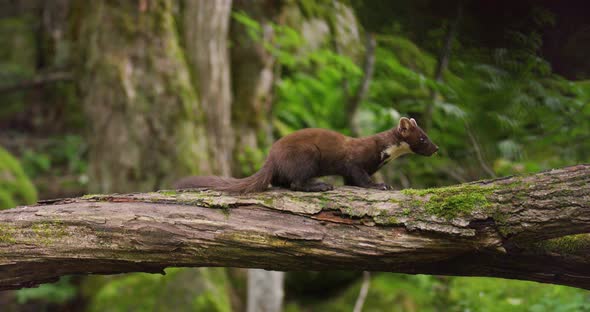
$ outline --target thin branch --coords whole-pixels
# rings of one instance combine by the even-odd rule
[[[339,43],[339,33],[338,31],[336,13],[330,13],[327,19],[327,22],[329,29],[331,40],[332,47],[335,53],[339,55],[344,55],[341,47]],[[348,99],[350,95],[350,90],[348,78],[344,77],[342,81],[342,88],[345,99]],[[340,4],[337,0],[332,0],[332,6],[335,11]]]
[[[462,15],[463,8],[461,2],[457,6],[457,14],[453,22],[449,27],[445,36],[444,46],[438,58],[434,76],[435,82],[442,82],[444,72],[447,69],[452,50],[452,45],[454,41]],[[424,121],[425,129],[430,129],[432,126],[432,116],[435,103],[438,101],[439,95],[435,89],[431,89],[430,96],[431,100],[428,104],[424,113]]]
[[[467,182],[467,179],[459,172],[456,171],[460,171],[460,168],[454,167],[456,168],[450,168],[444,167],[440,169],[443,173],[447,175],[454,180],[459,183],[463,183]]]
[[[471,129],[467,123],[465,123],[465,128],[471,143],[471,145],[474,149],[477,158],[479,163],[482,168],[489,176],[493,178],[497,177],[497,176],[493,170],[488,166],[483,156],[483,154],[481,150],[479,142],[476,139]]]
[[[368,92],[370,83],[371,83],[374,70],[375,58],[376,40],[374,34],[368,32],[366,40],[366,49],[363,70],[363,76],[360,87],[358,89],[354,97],[348,101],[347,110],[347,114],[348,122],[351,127],[352,134],[357,137],[360,133],[359,128],[355,120],[356,113],[361,103],[365,98]]]
[[[367,296],[370,285],[370,280],[371,276],[370,272],[366,271],[363,271],[363,276],[361,288],[353,310],[353,312],[362,312],[363,307]]]
[[[46,84],[51,83],[62,81],[72,81],[73,77],[72,73],[68,72],[53,72],[39,75],[29,80],[22,81],[11,85],[0,86],[0,93],[7,93],[35,87]]]

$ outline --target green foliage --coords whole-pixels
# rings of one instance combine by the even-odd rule
[[[20,17],[6,17],[0,18],[0,50],[0,86],[12,85],[24,79],[32,77],[35,72],[37,57],[36,53],[37,49],[34,26],[32,16],[24,16]],[[0,105],[0,118],[9,116],[12,114],[23,111],[25,107],[24,102],[24,97],[22,93],[17,92],[2,95],[2,105]]]
[[[568,287],[521,281],[492,278],[466,277],[449,277],[441,279],[432,276],[420,275],[409,275],[385,273],[373,273],[363,311],[516,311],[540,312],[545,311],[590,311],[590,297],[587,291]],[[292,301],[287,304],[286,311],[349,311],[357,299],[360,287],[360,280],[341,293],[329,298],[320,295],[314,300]],[[440,301],[441,296],[446,298]]]
[[[451,311],[463,311],[468,310],[476,312],[481,311],[497,312],[510,311],[529,311],[533,312],[542,311],[558,311],[562,312],[569,311],[590,311],[590,297],[586,291],[563,286],[547,285],[531,282],[472,277],[473,278],[454,278],[451,284],[450,298],[456,303]]]
[[[65,135],[67,136],[49,139],[49,143],[38,150],[34,151],[30,149],[26,149],[23,153],[22,158],[23,168],[28,175],[34,177],[50,173],[56,175],[71,174],[80,175],[85,173],[87,168],[87,160],[85,156],[86,148],[86,144],[80,136],[76,135]]]
[[[227,312],[231,311],[226,273],[224,269],[206,268],[188,269],[168,268],[165,275],[139,273],[129,274],[114,278],[107,279],[107,282],[100,285],[89,285],[90,305],[90,311],[167,311],[171,310],[182,311],[198,311]]]
[[[77,287],[71,283],[71,276],[66,276],[61,278],[58,282],[49,284],[43,284],[35,288],[24,288],[17,291],[16,296],[18,303],[22,304],[34,301],[42,301],[46,303],[62,304],[72,299],[77,295],[78,291]]]
[[[28,177],[26,175],[18,161],[10,154],[7,151],[0,147],[0,209],[5,209],[14,207],[18,205],[33,204],[37,201],[37,194],[35,189]]]
[[[292,65],[285,63],[286,69],[292,70],[294,74],[282,78],[277,85],[277,98],[276,102],[278,123],[283,125],[277,129],[285,131],[283,135],[301,128],[315,127],[336,129],[342,132],[349,132],[345,111],[343,104],[348,100],[342,89],[342,84],[345,78],[352,83],[357,83],[361,76],[361,71],[350,59],[327,50],[322,49],[299,57]]]
[[[273,110],[277,112],[274,124],[281,137],[300,128],[315,127],[336,129],[342,132],[349,132],[345,111],[342,106],[347,100],[347,95],[342,88],[345,79],[353,87],[357,86],[362,75],[361,69],[350,58],[333,52],[329,47],[325,47],[310,51],[305,49],[306,45],[305,39],[293,28],[283,25],[272,24],[275,34],[271,42],[262,42],[263,46],[275,56],[284,73],[276,83],[276,98]],[[254,20],[241,13],[237,13],[233,15],[236,20],[246,26],[251,37],[260,41],[260,25]]]
[[[433,311],[432,307],[432,303],[434,296],[432,289],[435,283],[433,277],[419,275],[415,276],[396,274],[374,274],[372,278],[369,290],[363,310],[367,312],[380,311]],[[339,295],[329,298],[319,297],[314,300],[309,300],[303,303],[293,302],[289,308],[293,311],[305,311],[309,310],[316,311],[336,312],[343,311],[350,311],[354,305],[359,293],[360,287],[360,282],[349,287]]]
[[[268,153],[268,149],[254,149],[247,147],[241,151],[237,157],[240,168],[240,172],[242,173],[242,176],[247,176],[251,175],[260,169],[265,160]]]

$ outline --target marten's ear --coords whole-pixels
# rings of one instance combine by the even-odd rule
[[[409,131],[412,126],[411,120],[405,117],[401,117],[399,121],[398,130],[403,136],[405,136],[409,135]]]
[[[414,118],[410,118],[410,122],[411,122],[413,126],[418,127],[417,123]]]

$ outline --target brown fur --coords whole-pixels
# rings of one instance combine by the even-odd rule
[[[428,156],[437,151],[438,147],[431,142],[426,135],[413,119],[401,118],[398,126],[390,130],[366,137],[360,138],[352,138],[331,130],[311,128],[299,130],[280,139],[274,143],[262,168],[252,176],[241,179],[216,177],[212,176],[200,177],[188,177],[176,182],[176,189],[195,188],[204,188],[235,193],[259,192],[267,189],[269,184],[299,191],[325,191],[333,189],[331,185],[323,183],[312,183],[313,178],[330,175],[338,175],[343,176],[347,185],[383,189],[390,188],[386,185],[373,183],[369,177],[390,159],[386,152],[404,143],[408,144],[411,152]]]

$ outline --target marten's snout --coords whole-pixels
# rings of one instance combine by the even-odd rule
[[[437,152],[439,148],[438,147],[437,145],[433,144],[431,144],[431,146],[426,156],[430,156]]]

